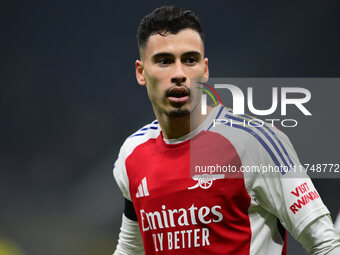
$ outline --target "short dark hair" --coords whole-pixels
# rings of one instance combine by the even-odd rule
[[[137,34],[138,48],[144,48],[149,37],[152,35],[157,33],[161,35],[165,35],[168,32],[175,34],[184,29],[190,28],[198,32],[203,42],[204,42],[204,33],[200,22],[197,16],[192,11],[183,9],[183,8],[175,6],[163,6],[156,9],[151,13],[144,17],[141,21],[138,27]]]

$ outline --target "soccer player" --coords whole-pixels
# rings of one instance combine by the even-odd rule
[[[204,54],[204,35],[199,21],[194,12],[177,7],[160,7],[142,19],[137,34],[140,57],[136,62],[136,77],[139,85],[145,86],[157,120],[147,125],[128,137],[121,148],[118,158],[114,166],[114,176],[125,198],[125,206],[117,248],[114,255],[153,254],[284,254],[286,250],[286,229],[312,254],[340,254],[340,239],[335,231],[327,210],[311,181],[307,176],[294,178],[294,171],[279,172],[270,178],[259,172],[247,173],[241,170],[247,167],[264,165],[272,167],[300,165],[294,149],[286,136],[276,129],[268,126],[257,128],[242,126],[242,121],[252,117],[234,115],[232,111],[221,106],[207,107],[207,115],[202,115],[198,89],[193,89],[193,79],[204,82],[209,78],[208,61]],[[209,173],[193,175],[190,166],[206,166],[213,163],[216,168],[223,166],[230,166],[237,172],[229,171],[217,175]],[[235,125],[212,125],[212,121],[221,118],[234,120]]]

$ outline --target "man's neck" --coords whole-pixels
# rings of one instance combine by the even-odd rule
[[[206,118],[213,108],[209,106],[207,110],[208,114],[206,115],[201,115],[199,111],[201,109],[198,107],[196,107],[200,109],[195,109],[194,111],[187,115],[180,117],[170,117],[164,114],[156,114],[156,116],[161,127],[163,136],[166,139],[172,139],[181,137],[188,134],[193,130],[194,130],[199,127]]]

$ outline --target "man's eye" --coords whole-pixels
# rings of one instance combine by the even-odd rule
[[[161,58],[163,59],[159,59],[158,62],[158,63],[162,65],[166,65],[170,64],[170,60],[169,59]]]
[[[186,63],[191,64],[195,64],[197,62],[196,58],[192,57],[190,57],[186,59],[185,62]]]

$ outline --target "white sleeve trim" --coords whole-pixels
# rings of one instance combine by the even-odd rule
[[[123,213],[122,221],[122,225],[120,229],[119,239],[118,240],[118,244],[115,251],[112,255],[144,255],[144,250],[143,243],[138,223],[137,221],[132,220],[128,219]]]

